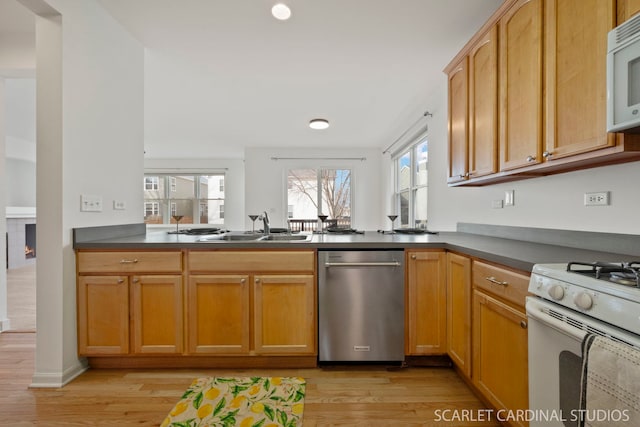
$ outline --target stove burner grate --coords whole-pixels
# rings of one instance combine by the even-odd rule
[[[640,288],[640,262],[632,262],[613,263],[605,262],[595,262],[591,263],[577,262],[571,262],[567,264],[567,271],[593,277],[597,279],[605,280],[622,285]]]

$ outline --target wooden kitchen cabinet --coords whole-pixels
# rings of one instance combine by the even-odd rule
[[[77,295],[78,351],[80,355],[87,356],[142,354],[175,354],[183,352],[183,340],[182,255],[180,251],[78,251],[77,256]]]
[[[405,342],[405,351],[407,355],[439,355],[447,353],[446,310],[446,254],[442,251],[416,250],[406,251],[406,272],[407,276],[406,287],[406,316],[407,334]]]
[[[501,172],[541,162],[543,138],[542,125],[543,68],[543,0],[517,0],[499,21],[499,58],[500,104],[499,167]]]
[[[307,275],[256,275],[254,281],[254,316],[255,348],[256,354],[316,354],[316,311],[315,284],[314,275]]]
[[[189,279],[187,292],[188,296],[187,308],[188,344],[188,352],[195,354],[206,354],[227,353],[244,354],[249,352],[250,342],[250,287],[248,275],[192,275]]]
[[[449,121],[448,126],[448,150],[449,154],[448,177],[448,183],[453,183],[462,181],[468,178],[468,83],[467,64],[469,59],[465,56],[448,70],[448,98],[449,104],[448,117]]]
[[[129,350],[129,285],[127,276],[80,276],[77,283],[78,337],[78,354],[83,355],[101,354],[105,355],[128,354]]]
[[[616,145],[616,135],[606,133],[606,74],[607,34],[616,25],[615,0],[547,0],[545,4],[545,45],[546,133],[544,158],[551,163],[556,159]]]
[[[465,256],[448,252],[446,260],[447,272],[447,353],[455,365],[467,378],[471,378],[471,259]]]
[[[618,0],[617,4],[618,18],[618,24],[621,24],[640,12],[640,0]]]
[[[474,261],[472,269],[473,301],[472,338],[473,342],[472,377],[473,384],[495,409],[518,410],[528,410],[528,345],[527,322],[524,306],[529,279],[526,275],[483,262]],[[529,423],[514,421],[509,425],[518,426],[525,426]]]
[[[131,300],[131,321],[134,354],[161,353],[169,353],[178,354],[183,352],[183,288],[181,275],[141,275],[132,277],[130,282]]]
[[[187,345],[189,353],[195,354],[276,355],[299,355],[312,356],[317,354],[317,326],[315,258],[315,251],[266,251],[189,251],[188,262],[190,275],[187,293],[188,332]]]

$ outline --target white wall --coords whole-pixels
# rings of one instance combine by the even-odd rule
[[[286,199],[287,195],[286,174],[289,168],[351,168],[354,200],[352,216],[352,227],[363,230],[374,230],[382,228],[385,224],[385,212],[382,208],[384,195],[384,174],[381,173],[382,159],[382,149],[328,149],[316,148],[302,149],[280,148],[246,148],[245,153],[245,208],[247,214],[268,211],[272,227],[285,227],[287,214]],[[327,158],[346,158],[366,157],[365,161],[355,160],[335,160]],[[309,158],[297,160],[272,160],[272,157]],[[245,222],[246,229],[250,229],[251,221],[246,217]]]
[[[8,317],[7,302],[7,281],[5,268],[0,269],[0,332],[9,329],[10,326]],[[5,155],[5,105],[4,101],[5,97],[5,81],[0,75],[0,159],[4,159]],[[6,208],[5,196],[6,192],[3,188],[6,188],[6,176],[5,163],[0,160],[0,183],[5,184],[0,186],[0,213],[4,213]],[[0,245],[0,260],[7,260],[5,239],[0,239],[4,243]],[[6,221],[4,215],[0,219],[0,236],[6,236]]]
[[[434,114],[429,120],[429,191],[428,212],[429,228],[435,230],[455,230],[457,222],[463,222],[560,229],[633,234],[640,234],[640,226],[637,219],[640,208],[640,194],[637,187],[640,182],[640,162],[635,162],[619,165],[609,166],[483,187],[448,187],[446,183],[447,173],[447,81],[443,74],[442,83],[428,100],[429,109]],[[584,192],[611,191],[611,202],[609,206],[596,207],[583,205]],[[515,190],[515,206],[501,209],[491,209],[491,200],[504,198],[504,190]]]
[[[197,173],[210,171],[217,172],[224,172],[225,176],[225,216],[224,220],[226,229],[235,230],[245,230],[244,207],[245,169],[243,159],[156,159],[148,158],[144,160],[144,168],[149,171],[156,170],[174,172]],[[142,180],[139,185],[142,187]]]
[[[72,247],[72,228],[116,224],[138,223],[142,221],[142,185],[131,185],[143,180],[143,83],[144,59],[142,46],[93,0],[46,0],[46,5],[62,15],[36,18],[37,84],[37,191],[38,221],[37,303],[37,331],[36,361],[33,386],[58,386],[68,381],[83,368],[77,356],[76,337],[76,310],[75,259]],[[104,208],[102,212],[80,212],[80,194],[102,195]],[[113,199],[124,201],[129,209],[122,211],[112,210]]]

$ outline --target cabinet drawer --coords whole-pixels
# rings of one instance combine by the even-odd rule
[[[481,262],[477,261],[473,263],[473,272],[472,274],[474,287],[483,289],[503,298],[520,306],[524,306],[529,282],[529,276],[521,274],[499,267]]]
[[[77,256],[78,270],[79,273],[88,273],[92,272],[107,273],[111,272],[120,273],[132,273],[147,272],[156,273],[173,272],[180,273],[182,270],[181,252],[145,251],[119,251],[115,252],[78,252]]]
[[[249,272],[253,271],[264,272],[285,272],[289,271],[306,272],[314,272],[315,260],[314,251],[189,251],[188,262],[190,272]]]

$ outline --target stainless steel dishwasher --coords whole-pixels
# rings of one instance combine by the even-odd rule
[[[347,250],[328,250],[318,252],[318,265],[319,285],[318,289],[319,317],[319,362],[402,362],[404,358],[404,252],[400,250],[379,251]]]

